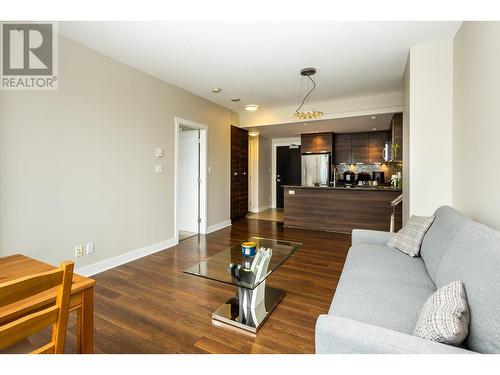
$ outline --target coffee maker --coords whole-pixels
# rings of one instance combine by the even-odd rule
[[[378,171],[374,171],[372,174],[372,179],[373,181],[377,181],[378,184],[380,184],[384,183],[385,179],[384,178],[384,172]]]

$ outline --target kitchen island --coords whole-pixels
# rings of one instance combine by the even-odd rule
[[[401,194],[401,190],[388,187],[353,187],[349,188],[343,187],[325,187],[295,186],[285,185],[284,190],[284,227],[290,227],[333,232],[350,233],[354,229],[364,229],[389,231],[392,208],[390,202]],[[402,221],[402,211],[401,204],[397,206],[395,222],[395,231],[400,230]]]

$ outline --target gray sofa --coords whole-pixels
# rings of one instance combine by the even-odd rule
[[[316,353],[429,353],[448,354],[475,353],[500,353],[500,233],[474,221],[450,207],[444,206],[436,211],[434,221],[424,238],[421,248],[421,257],[412,258],[396,249],[385,246],[392,233],[356,229],[352,233],[352,244],[328,314],[319,316],[316,326]],[[419,338],[412,335],[421,309],[427,298],[438,288],[454,280],[461,280],[465,286],[470,312],[469,334],[462,347],[455,347]]]

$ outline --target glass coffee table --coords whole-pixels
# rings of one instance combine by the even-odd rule
[[[185,270],[184,272],[201,277],[236,286],[238,288],[236,296],[231,298],[219,307],[212,315],[213,320],[225,323],[250,332],[256,333],[270,314],[287,293],[283,290],[266,286],[266,279],[291,255],[302,245],[301,243],[256,237],[252,237],[247,240],[256,243],[257,250],[260,248],[269,249],[259,254],[258,251],[254,257],[243,257],[241,246],[242,242],[209,258],[204,261]]]

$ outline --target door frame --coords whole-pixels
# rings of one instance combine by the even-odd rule
[[[174,188],[174,234],[175,242],[179,243],[178,224],[178,185],[179,177],[178,173],[179,167],[179,139],[180,127],[183,125],[200,131],[199,140],[200,138],[199,167],[199,176],[200,180],[199,189],[199,218],[201,219],[199,225],[199,234],[207,234],[207,227],[208,209],[207,204],[208,200],[207,195],[207,185],[208,146],[208,126],[203,124],[177,117],[174,117],[175,127],[175,140],[174,144],[175,166],[174,177],[175,175]]]
[[[296,138],[292,138],[272,139],[272,149],[271,172],[271,208],[276,208],[276,202],[277,198],[276,191],[276,164],[277,160],[276,156],[277,146],[290,146],[292,143],[297,145],[301,145],[301,141],[300,136]]]

